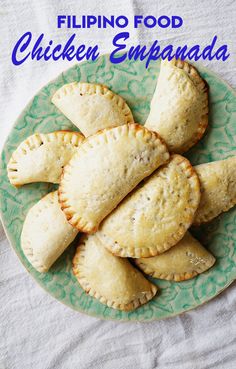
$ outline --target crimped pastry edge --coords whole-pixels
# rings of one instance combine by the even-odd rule
[[[77,279],[83,290],[91,296],[99,300],[103,304],[109,307],[120,310],[125,311],[130,311],[135,309],[146,303],[152,299],[156,294],[158,290],[157,286],[150,282],[151,291],[147,293],[141,298],[137,298],[133,300],[127,304],[119,303],[115,301],[109,300],[104,297],[91,288],[90,284],[86,280],[86,276],[80,271],[79,267],[83,268],[83,265],[81,261],[84,257],[85,247],[85,243],[88,236],[84,235],[79,242],[79,244],[77,247],[76,252],[73,258],[72,267],[73,273]]]
[[[44,265],[34,254],[34,252],[33,248],[23,243],[26,241],[22,238],[23,233],[23,229],[22,227],[21,238],[21,247],[25,255],[34,268],[38,271],[42,273],[43,273],[47,272],[50,268],[52,264],[49,267]],[[39,201],[40,202],[41,208],[37,208],[38,212],[43,209],[50,207],[50,204],[57,202],[58,202],[58,196],[57,191],[52,191],[43,196]],[[47,203],[43,203],[44,207],[42,207],[42,201],[47,197],[49,201]],[[39,205],[37,201],[28,211],[28,212],[37,205]],[[76,237],[77,233],[76,229],[71,228],[75,234],[74,238]],[[66,237],[64,237],[64,242],[66,239]]]
[[[38,148],[45,143],[57,141],[62,141],[71,144],[77,148],[84,139],[84,135],[79,132],[76,132],[68,130],[59,130],[61,131],[56,131],[48,133],[35,133],[27,138],[21,142],[13,153],[7,165],[7,170],[8,176],[10,183],[16,187],[19,187],[25,184],[18,181],[17,174],[17,168],[16,170],[18,160],[18,156],[25,155],[29,152],[34,150]]]
[[[133,247],[123,247],[113,240],[100,230],[97,232],[98,236],[105,247],[116,256],[125,257],[138,258],[142,258],[155,256],[164,252],[169,249],[181,240],[184,236],[187,230],[191,225],[193,221],[196,211],[200,201],[200,184],[199,179],[194,169],[188,159],[178,154],[172,154],[170,159],[177,161],[177,165],[180,165],[182,171],[190,181],[190,184],[193,190],[192,192],[194,204],[192,206],[195,210],[191,216],[191,220],[187,226],[176,233],[170,237],[166,243],[162,245],[161,250],[157,248],[151,247],[139,248],[138,250]],[[169,163],[167,163],[157,170],[162,168]]]
[[[204,261],[204,265],[199,265],[195,270],[194,268],[191,272],[173,273],[158,273],[158,270],[153,269],[148,265],[138,259],[133,260],[135,263],[144,273],[149,275],[155,278],[160,279],[169,280],[177,282],[183,281],[194,278],[196,276],[206,271],[212,267],[215,263],[216,260],[214,256],[210,253],[209,252],[209,257]]]
[[[80,148],[84,150],[91,147],[90,141],[97,137],[96,144],[100,145],[100,136],[104,134],[111,134],[113,139],[117,139],[116,134],[122,133],[119,137],[124,134],[128,134],[133,131],[135,135],[140,133],[144,135],[148,135],[150,139],[152,138],[159,141],[163,148],[163,152],[165,151],[168,155],[168,150],[165,142],[157,132],[151,131],[141,125],[135,123],[131,123],[111,128],[106,128],[99,131],[93,135],[86,138]],[[85,233],[92,234],[98,230],[98,226],[94,226],[89,224],[88,222],[77,216],[75,221],[73,218],[77,213],[69,203],[67,198],[63,199],[65,193],[63,189],[64,177],[66,172],[70,170],[73,166],[73,162],[76,158],[76,153],[69,162],[64,168],[62,174],[61,179],[58,190],[59,203],[61,204],[61,208],[63,211],[69,223],[80,231]],[[103,137],[102,143],[107,140],[107,135]],[[113,133],[116,128],[117,132]]]
[[[203,110],[204,112],[201,117],[196,134],[186,143],[178,153],[183,153],[187,151],[193,146],[198,143],[204,134],[208,125],[209,107],[209,96],[208,98],[209,87],[208,83],[199,75],[199,73],[195,67],[186,61],[184,61],[180,59],[173,59],[172,64],[176,67],[183,70],[186,74],[187,73],[191,80],[197,88],[205,97],[205,105],[203,106]]]
[[[92,95],[101,95],[108,99],[113,101],[120,108],[126,119],[126,123],[134,123],[134,119],[131,111],[129,107],[123,98],[119,95],[110,90],[108,87],[102,84],[82,82],[75,82],[77,81],[64,85],[55,92],[51,100],[53,104],[57,105],[56,103],[62,98],[69,93],[73,95],[76,91],[81,94]]]
[[[171,61],[163,60],[162,61],[163,66],[171,67],[171,66],[176,68],[181,69],[186,73],[192,82],[198,90],[205,98],[205,103],[202,110],[203,110],[202,115],[198,124],[197,129],[194,134],[186,143],[181,145],[180,149],[170,150],[171,154],[172,153],[182,154],[187,151],[199,141],[202,137],[208,125],[208,121],[209,99],[208,95],[209,87],[207,83],[199,74],[197,70],[194,66],[187,62],[180,59],[172,59]],[[158,80],[157,83],[158,85]]]

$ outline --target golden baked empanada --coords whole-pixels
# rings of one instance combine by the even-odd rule
[[[208,85],[200,76],[195,68],[191,65],[181,60],[173,60],[171,61],[165,60],[161,62],[161,68],[156,87],[151,103],[149,115],[145,124],[146,127],[159,133],[166,142],[168,147],[171,152],[182,153],[186,151],[197,142],[198,142],[204,133],[208,123]]]
[[[61,112],[78,127],[85,136],[91,135],[102,129],[134,122],[132,114],[128,106],[120,96],[114,93],[105,86],[104,85],[79,82],[72,82],[74,83],[67,84],[61,87],[52,97],[52,101]]]
[[[135,259],[135,262],[142,271],[156,278],[169,280],[180,281],[186,280],[194,277],[199,274],[204,272],[213,266],[215,262],[214,256],[207,251],[188,231],[185,236],[173,247],[169,250],[157,256],[147,258]]]
[[[59,183],[63,168],[71,158],[76,151],[81,142],[84,140],[84,136],[78,132],[66,131],[57,131],[47,134],[37,133],[29,137],[21,143],[13,153],[7,167],[9,180],[13,185],[18,186],[34,182],[46,182]]]
[[[227,159],[198,165],[194,167],[199,177],[201,190],[201,200],[194,219],[194,224],[199,224],[210,221],[221,213],[227,211],[236,204],[236,156]]]
[[[113,253],[122,257],[132,257],[137,258],[154,256],[165,251],[176,244],[183,236],[192,223],[195,212],[199,204],[200,198],[200,189],[198,177],[187,159],[177,154],[171,156],[169,163],[158,169],[122,201],[116,209],[103,221],[97,234],[106,247]]]
[[[169,156],[166,146],[156,133],[152,132],[137,124],[129,124],[110,129],[106,129],[94,135],[89,137],[82,143],[77,152],[65,168],[59,188],[59,200],[69,222],[79,230],[87,233],[91,233],[96,231],[100,223],[119,203],[141,180],[149,175],[158,167],[167,161]]]
[[[64,251],[74,239],[79,232],[69,224],[66,219],[64,214],[61,209],[59,204],[57,191],[48,194],[33,206],[28,212],[24,222],[21,237],[21,246],[25,255],[34,268],[40,272],[46,272]]]
[[[133,310],[144,304],[148,301],[153,298],[157,291],[157,287],[151,283],[135,268],[129,263],[127,259],[116,257],[106,250],[99,240],[94,234],[89,236],[83,236],[80,242],[73,260],[73,271],[83,289],[92,296],[96,298],[102,303],[112,308],[126,311]]]

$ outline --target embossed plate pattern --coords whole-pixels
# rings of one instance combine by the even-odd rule
[[[145,321],[169,317],[196,307],[214,297],[230,284],[236,277],[236,209],[231,210],[209,224],[192,231],[217,258],[216,265],[205,273],[189,281],[177,283],[152,279],[161,289],[161,293],[147,304],[132,312],[122,312],[106,307],[85,293],[80,287],[72,273],[71,262],[76,244],[76,240],[46,274],[41,274],[34,269],[24,256],[20,244],[20,235],[24,219],[29,208],[40,199],[43,195],[52,190],[55,186],[43,183],[26,185],[19,189],[15,189],[8,181],[6,170],[6,166],[11,154],[22,140],[36,132],[49,132],[62,129],[77,129],[51,104],[50,99],[54,92],[64,84],[77,80],[102,83],[125,98],[133,112],[136,122],[144,123],[149,110],[149,103],[153,93],[159,69],[160,63],[154,61],[147,70],[143,62],[129,61],[118,65],[110,64],[108,55],[103,55],[95,62],[87,62],[76,65],[63,73],[59,77],[42,88],[23,111],[12,129],[4,147],[1,158],[0,191],[0,208],[3,223],[9,239],[19,258],[29,272],[43,288],[58,300],[76,310],[101,318],[120,320]],[[186,156],[195,164],[222,159],[232,155],[236,155],[236,94],[231,88],[211,72],[198,66],[199,70],[210,86],[210,126],[205,136]]]

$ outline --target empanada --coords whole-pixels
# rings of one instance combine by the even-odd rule
[[[23,226],[21,237],[21,246],[25,255],[34,268],[40,272],[46,272],[57,259],[64,251],[74,239],[79,232],[69,224],[66,219],[64,214],[61,209],[59,204],[57,191],[50,193],[44,197],[31,208],[27,214]]]
[[[166,142],[168,147],[171,152],[182,153],[186,151],[200,140],[206,129],[208,122],[208,85],[200,76],[195,68],[191,65],[181,60],[173,60],[171,61],[165,60],[161,62],[161,68],[156,87],[151,103],[149,115],[145,124],[146,127],[159,133]]]
[[[157,256],[148,258],[135,259],[136,265],[144,272],[156,278],[169,280],[180,281],[190,279],[212,267],[215,262],[214,256],[207,251],[188,231],[185,236],[173,247],[169,250]]]
[[[84,140],[84,136],[78,132],[66,131],[56,131],[49,134],[37,133],[29,137],[21,143],[13,153],[7,167],[9,180],[14,186],[18,186],[34,182],[46,182],[59,183],[61,174],[64,166],[66,165],[76,151],[81,142]]]
[[[199,224],[210,221],[221,213],[227,211],[236,204],[236,156],[227,159],[198,165],[194,167],[199,177],[201,190],[201,200],[194,219],[194,224],[198,225]]]
[[[104,85],[79,82],[72,82],[74,83],[67,84],[61,87],[52,97],[52,101],[61,112],[78,127],[85,136],[91,135],[102,129],[134,122],[132,114],[128,106],[120,96],[114,93],[105,86]]]
[[[129,124],[101,131],[95,135],[88,137],[79,148],[77,152],[65,168],[59,188],[59,200],[69,222],[78,229],[86,233],[92,233],[96,231],[100,223],[119,203],[141,180],[149,175],[158,167],[167,161],[169,156],[166,146],[157,134],[149,131],[140,125],[134,124]]]
[[[112,308],[127,311],[133,310],[144,304],[154,297],[157,291],[157,287],[151,283],[134,267],[129,263],[127,259],[116,257],[106,250],[95,234],[88,236],[83,236],[80,242],[73,260],[73,271],[83,289],[92,296],[96,298],[102,303]]]
[[[200,189],[198,177],[187,159],[177,154],[171,156],[169,163],[163,166],[156,171],[122,201],[116,209],[103,221],[97,234],[107,248],[113,253],[122,257],[130,257],[137,258],[154,256],[165,251],[176,244],[184,235],[186,231],[192,223],[195,212],[199,204],[200,198]]]

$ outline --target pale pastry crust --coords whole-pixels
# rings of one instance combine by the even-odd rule
[[[63,168],[68,162],[76,151],[78,147],[84,139],[84,137],[81,133],[69,131],[56,131],[48,134],[38,133],[34,134],[22,142],[13,153],[7,167],[9,182],[15,186],[20,186],[28,183],[37,182],[44,182],[59,183]]]
[[[21,235],[21,246],[25,255],[34,268],[40,272],[47,272],[51,266],[71,243],[79,232],[69,224],[66,219],[64,214],[61,210],[58,200],[58,196],[57,191],[48,194],[33,206],[28,212],[25,219]]]
[[[85,136],[91,135],[102,129],[130,123],[135,123],[130,109],[122,97],[114,93],[105,86],[100,84],[96,84],[80,82],[72,82],[61,87],[52,97],[52,103],[70,120],[75,124]]]
[[[160,255],[154,257],[135,259],[135,264],[145,273],[150,275],[155,278],[178,281],[182,281],[190,279],[204,272],[213,266],[215,262],[214,256],[210,253],[194,238],[193,238],[188,231],[183,238],[173,247]]]
[[[167,250],[178,242],[183,236],[192,223],[197,208],[200,200],[200,187],[198,177],[187,159],[176,154],[171,156],[169,163],[156,170],[152,175],[141,183],[133,192],[129,194],[109,216],[103,221],[97,234],[106,247],[113,253],[122,257],[130,257],[137,258],[154,256]]]
[[[170,152],[181,153],[185,152],[189,149],[201,139],[208,125],[208,86],[205,80],[200,77],[195,67],[184,61],[174,59],[170,61],[165,60],[161,62],[161,68],[156,87],[151,103],[149,115],[145,124],[146,127],[159,133],[166,142]]]
[[[216,217],[223,212],[226,212],[236,204],[236,156],[227,159],[198,165],[194,167],[199,177],[201,190],[201,200],[194,219],[194,224],[198,225],[209,221]]]
[[[133,310],[152,299],[157,292],[157,287],[146,279],[136,268],[131,265],[127,259],[116,257],[106,250],[95,234],[88,236],[83,236],[76,251],[73,261],[73,271],[77,279],[81,286],[88,294],[97,299],[102,303],[112,308],[127,311]]]
[[[59,199],[62,208],[69,222],[79,230],[88,233],[92,233],[96,231],[100,223],[119,203],[142,179],[148,176],[158,167],[166,162],[169,158],[169,154],[163,141],[156,133],[152,132],[137,124],[129,124],[110,129],[106,129],[86,139],[79,148],[77,152],[65,168],[59,188]]]

